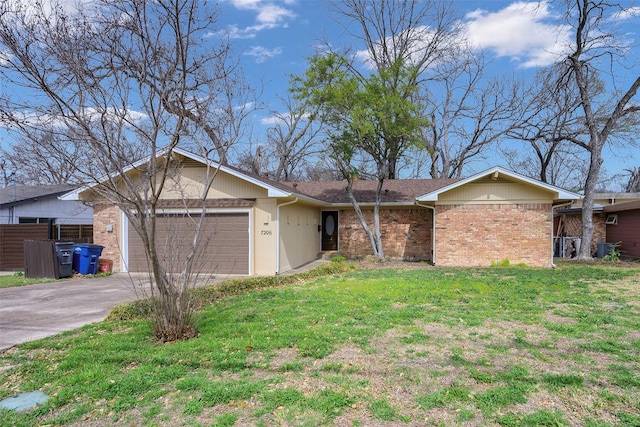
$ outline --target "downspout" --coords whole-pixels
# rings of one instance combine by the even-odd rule
[[[553,227],[555,214],[554,209],[569,206],[573,204],[573,201],[565,203],[554,206],[552,206],[551,213],[552,234],[551,235],[551,267],[554,268],[557,266],[554,263],[554,238]]]
[[[432,262],[435,266],[436,264],[436,244],[435,246],[436,240],[436,219],[435,206],[424,205],[422,204],[417,200],[415,202],[418,206],[430,209],[432,210],[433,214],[432,219],[433,217],[432,226],[433,224],[432,235]]]
[[[276,234],[277,243],[276,252],[276,275],[280,274],[280,207],[286,206],[294,204],[298,202],[298,196],[294,200],[277,205],[277,214],[276,229],[277,227]]]

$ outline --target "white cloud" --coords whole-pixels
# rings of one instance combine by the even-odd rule
[[[500,57],[508,57],[520,62],[523,67],[532,67],[548,65],[556,61],[566,50],[570,42],[570,30],[568,26],[553,23],[557,18],[550,12],[550,4],[546,2],[516,2],[499,11],[491,12],[480,9],[467,14],[465,24],[467,36],[472,46],[490,50]]]
[[[635,17],[640,16],[640,7],[631,7],[621,10],[617,12],[612,15],[611,20],[616,21],[625,21],[631,19]]]
[[[256,37],[257,30],[253,27],[249,27],[241,29],[237,25],[233,24],[227,27],[227,31],[228,35],[231,39],[251,39]],[[207,36],[213,35],[213,33],[208,33]]]
[[[272,49],[268,49],[262,46],[252,46],[250,50],[243,53],[243,55],[252,56],[256,57],[256,63],[260,63],[264,62],[268,59],[275,57],[283,53],[283,48],[279,47]]]
[[[6,127],[10,127],[10,122],[13,120],[18,120],[28,126],[40,126],[58,128],[65,126],[67,122],[64,118],[51,114],[44,113],[33,110],[21,110],[12,112],[12,119],[6,117],[0,118],[0,122]],[[119,123],[123,120],[129,123],[136,124],[148,119],[148,114],[133,110],[123,110],[114,108],[110,108],[103,110],[91,107],[86,109],[83,113],[85,119],[89,122],[100,122],[103,114],[112,119],[115,123]]]
[[[41,7],[45,14],[49,15],[55,8],[59,8],[68,14],[73,14],[81,10],[87,11],[88,10],[92,10],[95,6],[92,0],[45,0],[41,2]],[[32,3],[26,2],[21,4],[27,5],[27,11],[39,14],[40,12],[40,6],[34,2]]]
[[[282,118],[281,118],[277,116],[271,116],[269,117],[264,117],[260,119],[260,123],[265,126],[274,126],[278,124],[283,122]]]
[[[239,10],[247,10],[255,13],[256,24],[242,29],[236,25],[230,26],[230,36],[233,38],[253,38],[257,32],[268,29],[283,27],[287,27],[286,20],[295,18],[296,14],[289,8],[281,6],[272,0],[229,0],[230,4]],[[284,3],[287,7],[292,5],[296,2],[292,0],[285,0]]]
[[[271,116],[261,118],[260,123],[265,126],[271,126],[282,125],[286,126],[292,123],[295,119],[309,120],[311,116],[308,112],[303,113],[302,116],[292,116],[291,112],[287,111],[288,112],[278,112]]]

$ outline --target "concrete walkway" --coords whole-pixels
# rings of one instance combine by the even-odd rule
[[[114,306],[136,300],[149,286],[147,275],[130,275],[123,272],[105,277],[93,278],[71,279],[48,283],[0,289],[0,353],[18,344],[43,338],[65,331],[72,330],[91,323],[102,321]],[[283,274],[293,274],[308,270],[326,261],[318,260],[289,271]],[[210,283],[228,278],[228,276],[219,275],[216,279],[206,281]]]

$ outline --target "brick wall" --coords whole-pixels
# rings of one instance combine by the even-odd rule
[[[561,215],[562,233],[564,237],[582,237],[582,220],[581,213],[576,213],[574,214],[565,214]],[[603,212],[593,212],[593,223],[594,231],[591,246],[591,254],[595,253],[597,248],[597,243],[600,239],[603,243],[607,241],[606,234],[606,214]]]
[[[118,238],[121,234],[121,213],[119,208],[113,204],[103,203],[95,203],[94,208],[93,235],[93,243],[104,246],[101,258],[113,260],[113,272],[121,271],[121,253]],[[112,225],[112,231],[107,233],[107,225]]]
[[[383,241],[383,249],[386,257],[422,260],[431,260],[432,232],[432,210],[417,208],[411,209],[384,209],[380,211],[381,232]],[[372,254],[371,244],[358,219],[354,210],[341,210],[339,214],[339,252],[350,257],[366,256]],[[364,218],[373,229],[373,210],[363,210]]]
[[[551,265],[551,237],[552,233],[551,204],[518,204],[484,205],[446,205],[436,206],[436,266],[489,266],[493,262],[499,262],[508,259],[511,264],[523,263],[530,266],[543,266],[547,267]]]

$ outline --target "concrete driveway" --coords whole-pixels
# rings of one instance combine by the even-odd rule
[[[103,320],[113,307],[119,304],[136,300],[149,285],[148,276],[144,274],[132,274],[120,273],[105,277],[85,279],[71,279],[55,282],[0,289],[0,353],[18,344],[43,338]],[[319,259],[291,270],[283,274],[294,274],[308,270],[327,261],[323,259]],[[213,279],[207,274],[205,278],[199,285],[216,282],[227,278],[244,276],[217,276]]]
[[[133,278],[126,274],[114,274],[106,277],[83,279],[72,279],[55,282],[18,287],[0,289],[0,352],[18,344],[50,336],[65,331],[103,320],[114,306],[137,299],[132,279],[136,282],[135,288],[139,291],[149,283],[141,278]]]

